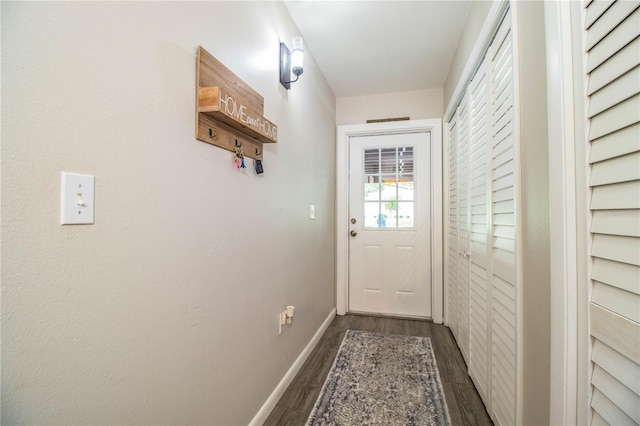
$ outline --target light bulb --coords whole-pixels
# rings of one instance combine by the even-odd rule
[[[300,37],[293,37],[292,47],[291,60],[292,70],[293,74],[297,76],[301,75],[303,72],[303,39]]]

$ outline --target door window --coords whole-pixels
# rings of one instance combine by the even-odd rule
[[[364,218],[363,222],[365,228],[391,228],[395,229],[404,228],[414,228],[415,205],[414,176],[414,150],[412,146],[407,147],[364,149],[364,210]]]

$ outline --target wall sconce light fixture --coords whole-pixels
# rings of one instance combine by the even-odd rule
[[[291,52],[284,43],[280,42],[280,82],[288,91],[290,88],[290,84],[299,80],[299,76],[303,73],[303,39],[300,37],[293,37],[292,50]],[[291,73],[296,76],[295,80],[291,80]]]

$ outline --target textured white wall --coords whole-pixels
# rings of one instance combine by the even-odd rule
[[[299,33],[281,2],[2,2],[2,424],[248,424],[334,306],[334,214],[335,98],[310,54],[305,57],[305,72],[288,92],[278,82],[279,38],[288,42]],[[279,126],[279,144],[265,146],[264,175],[257,176],[251,168],[240,172],[233,167],[231,152],[194,140],[196,46],[201,45],[265,97],[265,116]],[[59,226],[60,171],[94,174],[96,183],[96,214],[94,226]],[[278,337],[277,314],[287,305],[296,305],[296,324]],[[316,220],[307,219],[309,203],[316,205]]]
[[[381,119],[388,118],[409,117],[413,120],[420,119],[441,118],[443,114],[443,89],[424,90],[354,97],[344,97],[336,99],[336,120],[338,125],[362,124],[371,119]]]

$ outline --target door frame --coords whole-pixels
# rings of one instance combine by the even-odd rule
[[[349,141],[352,136],[370,136],[390,134],[431,132],[431,195],[430,199],[431,213],[431,266],[432,318],[435,323],[441,324],[443,320],[443,309],[444,305],[443,290],[442,215],[442,119],[414,120],[339,126],[337,132],[336,161],[336,307],[338,315],[345,315],[348,309],[349,269]]]
[[[591,245],[591,221],[587,133],[586,106],[588,102],[585,65],[587,56],[583,46],[585,6],[582,2],[546,2],[544,6],[547,72],[549,181],[555,183],[549,186],[550,208],[549,222],[550,230],[550,326],[550,375],[550,424],[591,424],[591,338],[589,330],[589,314],[591,263],[590,257]]]

